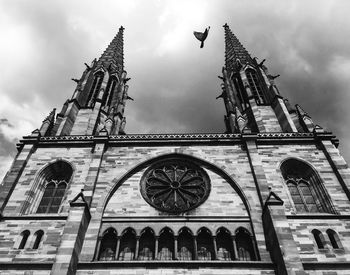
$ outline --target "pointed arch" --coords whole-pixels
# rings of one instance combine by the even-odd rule
[[[109,201],[117,189],[129,178],[134,174],[147,167],[151,164],[155,162],[174,157],[175,158],[181,158],[188,159],[192,161],[198,165],[214,172],[221,176],[225,180],[226,180],[235,191],[241,199],[244,205],[249,216],[250,216],[250,206],[248,200],[240,186],[232,178],[228,173],[221,168],[212,163],[194,156],[184,154],[176,153],[167,153],[169,154],[164,154],[156,157],[150,158],[142,162],[125,173],[122,177],[117,180],[112,182],[111,185],[106,188],[105,192],[107,193],[103,202],[101,200],[103,212]]]
[[[206,261],[215,259],[214,255],[215,255],[214,251],[213,238],[211,233],[209,229],[205,227],[203,227],[198,230],[197,237],[197,254],[198,260]]]
[[[225,261],[227,261],[234,260],[235,256],[232,237],[230,231],[224,227],[220,227],[217,231],[216,234],[217,254],[218,260]]]
[[[194,258],[194,242],[193,235],[190,229],[186,227],[184,227],[179,230],[178,239],[178,249],[177,254],[178,260],[186,261],[195,259]]]
[[[118,260],[122,261],[126,261],[133,260],[135,256],[136,242],[136,235],[135,230],[129,227],[124,230],[121,237],[120,242],[120,250],[118,256]]]
[[[243,227],[239,227],[235,232],[235,240],[237,248],[237,252],[238,254],[237,256],[238,260],[243,261],[252,261],[256,260],[256,256],[254,250],[254,246],[251,233],[245,228]]]
[[[111,228],[106,229],[102,235],[102,238],[100,244],[100,249],[99,253],[98,260],[103,261],[110,261],[115,260],[117,241],[117,232],[114,227],[109,227]]]
[[[343,247],[340,240],[339,236],[335,231],[331,229],[327,229],[326,232],[333,248],[336,249],[343,249]]]
[[[155,249],[155,240],[154,231],[149,227],[145,227],[147,228],[143,229],[140,236],[139,245],[138,260],[148,261],[154,259]]]
[[[261,81],[260,82],[259,76],[256,70],[250,67],[249,66],[246,70],[245,68],[245,73],[251,90],[254,98],[257,104],[266,104],[266,99],[264,95],[264,92]]]
[[[164,227],[160,232],[159,237],[158,252],[157,259],[160,260],[171,260],[173,259],[174,251],[174,234],[172,230],[168,227]]]
[[[33,249],[38,249],[42,240],[42,239],[44,235],[44,231],[43,230],[39,230],[34,233],[35,240],[33,245]]]
[[[24,230],[21,234],[21,241],[18,247],[18,249],[24,249],[25,247],[30,234],[30,231],[28,230]]]
[[[102,70],[97,70],[93,75],[93,80],[92,84],[90,88],[89,95],[87,99],[87,102],[88,106],[92,105],[95,101],[100,89],[104,78],[105,72]]]
[[[325,243],[326,243],[323,235],[322,232],[316,229],[313,229],[311,232],[313,235],[315,241],[317,245],[318,249],[324,249],[325,247]]]
[[[336,214],[336,210],[335,210],[328,193],[324,186],[320,177],[316,170],[308,163],[303,160],[295,158],[287,158],[280,164],[280,170],[288,188],[295,208],[297,212],[320,212]]]
[[[105,106],[110,107],[115,89],[117,88],[119,82],[118,77],[116,74],[112,74],[114,75],[110,75],[102,100],[101,106]]]
[[[39,178],[37,179],[39,182],[39,190],[42,190],[42,196],[39,204],[36,210],[36,213],[58,213],[67,187],[71,179],[73,173],[73,169],[71,165],[67,162],[62,160],[57,160],[44,168],[41,172]]]

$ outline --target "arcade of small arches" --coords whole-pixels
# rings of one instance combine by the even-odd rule
[[[239,227],[232,236],[230,231],[224,227],[220,227],[214,236],[206,227],[200,228],[195,236],[186,226],[182,228],[175,234],[169,227],[165,227],[160,231],[159,235],[155,235],[154,231],[149,227],[144,228],[138,236],[135,230],[129,227],[125,229],[119,236],[115,228],[110,227],[103,232],[99,239],[96,254],[96,260],[101,261],[156,261],[171,261],[175,260],[182,261],[209,261],[213,260],[222,261],[254,261],[258,260],[256,244],[253,236],[245,227]]]

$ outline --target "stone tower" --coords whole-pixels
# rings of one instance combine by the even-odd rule
[[[124,133],[125,121],[124,114],[125,102],[129,99],[126,73],[123,66],[123,31],[122,27],[100,58],[87,65],[80,79],[71,99],[65,102],[60,113],[51,112],[38,130],[23,138],[18,145],[18,153],[1,186],[0,201],[0,274],[218,274],[350,274],[350,243],[348,229],[350,225],[350,170],[337,149],[338,142],[333,135],[314,123],[308,114],[299,106],[292,107],[280,94],[264,63],[251,56],[225,23],[225,65],[222,71],[221,95],[226,109],[225,120],[227,131],[221,134],[170,134],[128,135]]]

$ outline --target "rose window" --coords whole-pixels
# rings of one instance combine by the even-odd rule
[[[201,204],[208,197],[210,189],[209,177],[203,169],[193,163],[178,159],[173,159],[160,162],[154,165],[147,170],[144,175],[141,182],[141,192],[145,200],[150,204],[156,208],[163,211],[175,213],[184,212],[194,208]]]

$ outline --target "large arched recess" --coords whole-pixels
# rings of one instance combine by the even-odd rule
[[[103,200],[103,205],[99,205],[103,208],[102,214],[104,211],[106,206],[116,190],[129,178],[134,174],[138,172],[147,167],[153,163],[165,159],[179,157],[187,159],[194,162],[200,166],[216,173],[221,176],[225,180],[226,180],[239,196],[243,203],[250,218],[250,211],[251,209],[247,198],[240,187],[232,178],[228,173],[221,168],[214,164],[207,161],[191,155],[182,154],[178,153],[171,153],[169,154],[165,154],[149,159],[148,159],[131,169],[120,178],[115,181],[113,181],[112,185],[108,186],[105,191],[106,196],[104,202]]]

